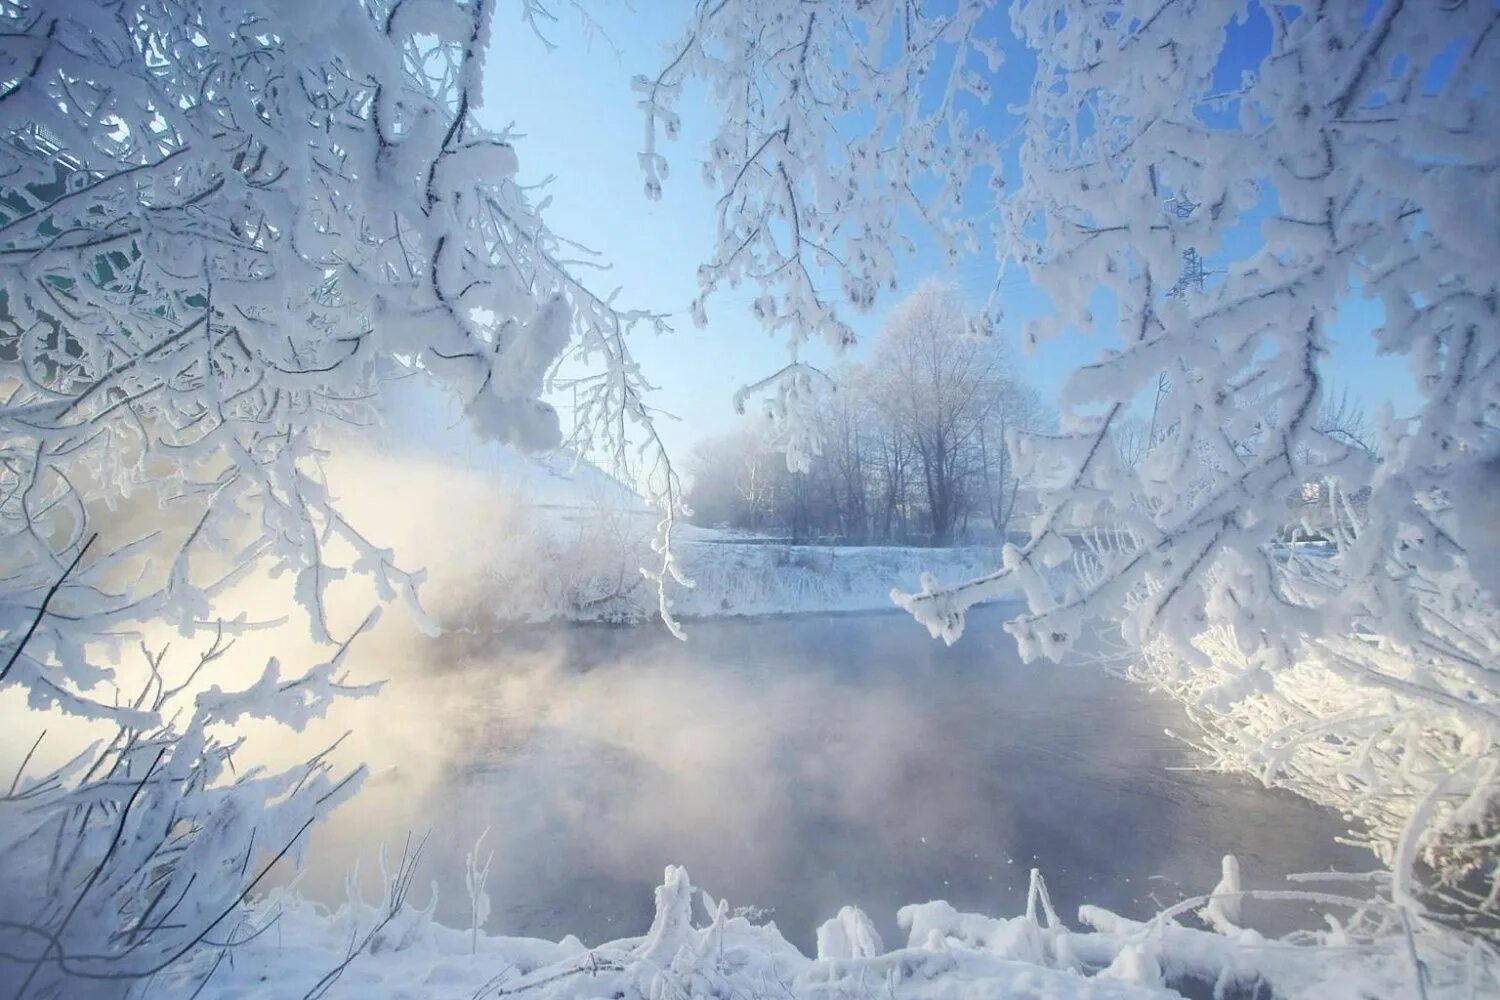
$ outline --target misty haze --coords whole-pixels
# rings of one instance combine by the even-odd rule
[[[1500,6],[1493,0],[528,0],[0,0],[0,1000],[688,1000],[1500,1000]]]

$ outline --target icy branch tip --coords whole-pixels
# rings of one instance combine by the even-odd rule
[[[961,637],[965,624],[964,608],[954,599],[954,592],[950,589],[937,588],[931,574],[924,573],[921,578],[922,589],[915,593],[908,593],[893,587],[890,595],[892,602],[905,611],[928,630],[930,635],[951,646]]]

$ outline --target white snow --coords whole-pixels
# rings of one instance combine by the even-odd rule
[[[950,574],[986,572],[998,563],[995,549],[983,547],[948,548],[799,546],[726,542],[689,534],[679,557],[696,587],[677,598],[676,611],[683,617],[740,616],[885,610],[892,609],[891,587],[914,580],[922,571],[933,570]]]
[[[1079,914],[1083,929],[1068,929],[1047,912],[1005,919],[962,913],[940,901],[902,908],[898,917],[908,940],[885,951],[866,914],[846,906],[819,931],[819,956],[810,958],[784,939],[773,924],[757,924],[694,888],[685,870],[670,865],[655,893],[655,918],[642,936],[621,938],[590,948],[571,936],[557,942],[479,934],[438,925],[424,909],[406,908],[386,924],[331,984],[326,976],[348,957],[350,941],[365,938],[384,912],[356,898],[332,914],[284,891],[266,896],[237,934],[230,962],[203,955],[155,981],[152,996],[248,1000],[301,996],[321,981],[329,998],[505,997],[570,998],[768,997],[809,998],[901,997],[910,1000],[1161,1000],[1181,995],[1170,986],[1192,976],[1199,984],[1254,987],[1262,981],[1288,1000],[1360,1000],[1411,995],[1405,941],[1389,936],[1358,947],[1330,948],[1264,940],[1247,931],[1234,938],[1171,923],[1141,924],[1089,906]],[[1468,964],[1473,957],[1441,940],[1422,939],[1429,999],[1475,997],[1496,984],[1493,971]],[[1034,873],[1033,895],[1046,889]]]
[[[481,615],[503,622],[580,621],[644,621],[658,614],[657,593],[641,570],[659,560],[651,550],[662,513],[627,486],[590,463],[563,453],[528,457],[507,446],[481,440],[434,393],[415,387],[394,392],[387,427],[403,427],[338,448],[329,462],[331,488],[356,524],[375,519],[406,563],[425,562],[431,577],[426,594],[443,587],[445,577],[477,575]],[[692,587],[667,586],[673,615],[684,618],[892,610],[891,591],[930,571],[949,579],[978,575],[998,568],[999,551],[991,547],[954,548],[797,546],[680,523],[673,530],[673,556]]]

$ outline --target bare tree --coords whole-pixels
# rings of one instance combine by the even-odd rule
[[[1315,426],[1319,432],[1334,439],[1359,448],[1372,455],[1376,453],[1377,441],[1360,402],[1352,396],[1347,386],[1341,388],[1330,385],[1323,394],[1315,421]]]
[[[947,544],[972,515],[981,515],[994,531],[1003,532],[1015,508],[1022,481],[1004,445],[1012,433],[1042,427],[1044,410],[1033,391],[1019,379],[998,337],[972,327],[952,291],[934,283],[893,318],[868,365],[845,364],[812,403],[820,447],[792,471],[779,455],[780,443],[771,424],[701,444],[694,456],[693,507],[700,522],[786,532],[798,541],[810,538],[908,540],[915,535]],[[738,484],[737,503],[731,502],[729,483]]]
[[[998,538],[1004,540],[1010,531],[1023,488],[1023,480],[1011,456],[1010,444],[1014,436],[1046,429],[1050,423],[1046,409],[1036,391],[1016,378],[1013,367],[1007,364],[1003,372],[997,400],[980,425],[975,451],[978,478],[977,501]]]
[[[872,420],[877,419],[872,402],[863,384],[864,372],[849,365],[838,377],[839,389],[827,397],[824,407],[823,481],[826,485],[828,502],[837,519],[837,534],[843,538],[862,541],[869,537],[873,529],[870,510],[872,486],[869,465],[871,458]]]
[[[871,365],[871,378],[877,404],[895,416],[916,456],[925,496],[933,541],[945,545],[953,540],[955,526],[970,502],[975,469],[970,457],[980,442],[986,424],[1003,404],[1007,382],[1005,356],[999,339],[967,314],[955,288],[929,281],[918,287],[894,312],[878,339]]]

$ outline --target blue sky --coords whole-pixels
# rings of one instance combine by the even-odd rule
[[[714,193],[699,178],[698,159],[712,116],[701,89],[684,93],[682,138],[663,147],[673,169],[660,202],[646,199],[637,159],[645,128],[629,85],[632,75],[657,71],[691,7],[688,0],[637,0],[635,11],[618,2],[590,6],[607,39],[588,34],[570,10],[545,33],[557,48],[550,49],[518,20],[498,15],[487,63],[483,115],[491,126],[515,122],[523,183],[548,183],[538,194],[552,197],[547,216],[554,231],[597,250],[611,269],[584,276],[598,292],[622,288],[620,303],[671,313],[676,332],[666,337],[639,336],[633,346],[646,373],[660,387],[653,403],[681,420],[663,422],[668,445],[683,453],[695,440],[737,427],[730,399],[737,388],[779,369],[788,359],[784,338],[767,334],[750,315],[747,290],[719,293],[709,301],[707,331],[694,329],[686,310],[696,291],[696,269],[712,250]],[[1329,374],[1371,408],[1392,400],[1398,413],[1414,410],[1415,395],[1404,359],[1377,357],[1369,331],[1381,320],[1379,304],[1352,297],[1331,326],[1335,347]],[[927,246],[900,267],[901,292],[884,294],[870,315],[848,317],[862,338],[852,357],[865,355],[884,317],[905,291],[930,274],[955,282],[977,307],[984,302],[995,280],[996,266],[988,244],[949,270]],[[1112,341],[1107,331],[1091,336],[1070,333],[1045,344],[1031,357],[1015,352],[1026,375],[1050,401],[1073,366],[1091,360]],[[1035,61],[1011,34],[1005,11],[996,11],[992,27],[1007,51],[993,101],[982,113],[992,134],[1009,135],[1015,126],[1004,107],[1024,100]],[[1252,5],[1250,19],[1231,35],[1219,74],[1227,88],[1257,59],[1268,38],[1265,17]],[[999,332],[1014,343],[1021,321],[1048,308],[1045,300],[1013,266],[1001,284],[1003,316]],[[814,343],[803,357],[819,365],[834,361],[829,349]],[[1017,183],[1012,149],[1005,164],[1008,186]],[[567,398],[555,399],[566,418]]]

